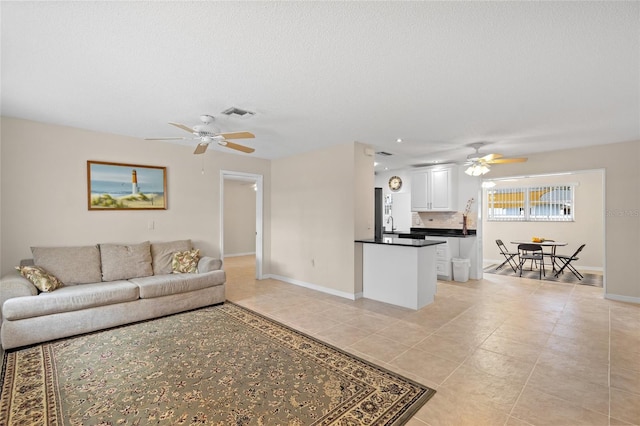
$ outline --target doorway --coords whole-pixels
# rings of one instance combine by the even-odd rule
[[[247,239],[252,237],[246,233],[254,233],[254,240],[253,251],[255,255],[255,279],[262,279],[263,261],[263,176],[255,174],[222,170],[220,179],[220,249],[222,258],[235,255],[250,255],[251,245],[247,243]],[[225,197],[225,190],[230,191],[239,190],[240,187],[244,191],[249,191],[255,194],[255,203],[246,202],[246,193],[244,207],[242,199],[238,201],[236,213],[230,214],[228,210],[225,215],[225,199],[229,202],[230,198]],[[229,241],[225,244],[225,234],[233,233],[245,242],[239,241],[238,245],[232,246]]]
[[[580,254],[580,270],[603,276],[603,291],[606,292],[605,247],[605,171],[601,169],[591,169],[556,173],[484,179],[481,200],[479,207],[479,232],[482,237],[483,256],[487,267],[500,263],[504,260],[498,257],[498,249],[495,244],[496,239],[502,239],[511,250],[516,247],[509,245],[511,241],[528,241],[535,237],[569,243],[558,251],[562,254],[571,255],[582,243],[586,244],[586,249]],[[550,186],[571,187],[573,201],[565,206],[568,210],[562,210],[562,215],[575,214],[571,219],[557,221],[540,219],[527,219],[526,213],[537,212],[531,205],[524,204],[526,212],[521,213],[525,218],[521,220],[494,219],[489,221],[486,201],[487,191],[493,191],[497,188],[504,192],[493,196],[494,204],[506,218],[513,206],[522,207],[517,197],[520,191],[526,189],[530,192],[527,198],[541,204],[535,208],[541,211],[544,206],[554,203],[541,195],[537,200],[535,192]],[[502,198],[495,198],[501,196],[505,198],[504,191],[512,193],[509,199],[501,202]]]

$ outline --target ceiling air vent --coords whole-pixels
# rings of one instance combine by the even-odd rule
[[[377,155],[387,156],[391,156],[394,155],[388,152],[382,151],[376,152]]]
[[[235,115],[243,117],[248,116],[254,115],[256,113],[254,112],[234,107],[232,107],[222,111],[222,114],[229,115],[227,116]]]

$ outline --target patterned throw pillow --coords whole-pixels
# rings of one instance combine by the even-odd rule
[[[63,283],[57,278],[39,266],[17,266],[16,268],[20,273],[37,287],[41,292],[50,292],[63,286]]]
[[[200,258],[200,254],[199,249],[194,249],[186,251],[178,252],[173,254],[172,263],[172,273],[198,273],[197,265]]]

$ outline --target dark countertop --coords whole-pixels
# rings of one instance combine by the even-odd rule
[[[385,245],[401,246],[420,247],[424,247],[436,245],[446,243],[443,241],[439,241],[420,239],[396,238],[384,238],[382,239],[371,239],[355,240],[356,243],[378,244]]]
[[[455,237],[461,238],[476,237],[476,229],[469,229],[467,235],[462,235],[462,229],[433,228],[411,228],[409,233],[403,233],[399,234],[399,238],[424,238],[430,236]]]
[[[398,238],[405,238],[422,239],[426,236],[434,236],[455,237],[464,238],[476,236],[476,229],[469,229],[467,235],[462,235],[462,229],[436,228],[410,228],[410,230],[399,230],[389,231],[383,230],[383,235],[394,235]]]

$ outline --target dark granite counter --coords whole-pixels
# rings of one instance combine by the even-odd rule
[[[354,240],[358,243],[373,244],[387,245],[398,246],[423,247],[432,246],[440,244],[444,244],[444,241],[438,241],[422,239],[395,238],[394,238],[387,237],[389,238],[377,239],[372,239]]]
[[[429,228],[411,228],[409,233],[404,233],[398,234],[399,238],[406,238],[415,239],[428,238],[428,236],[432,236],[453,237],[461,238],[476,237],[476,229],[469,229],[467,235],[462,234],[462,229]]]

